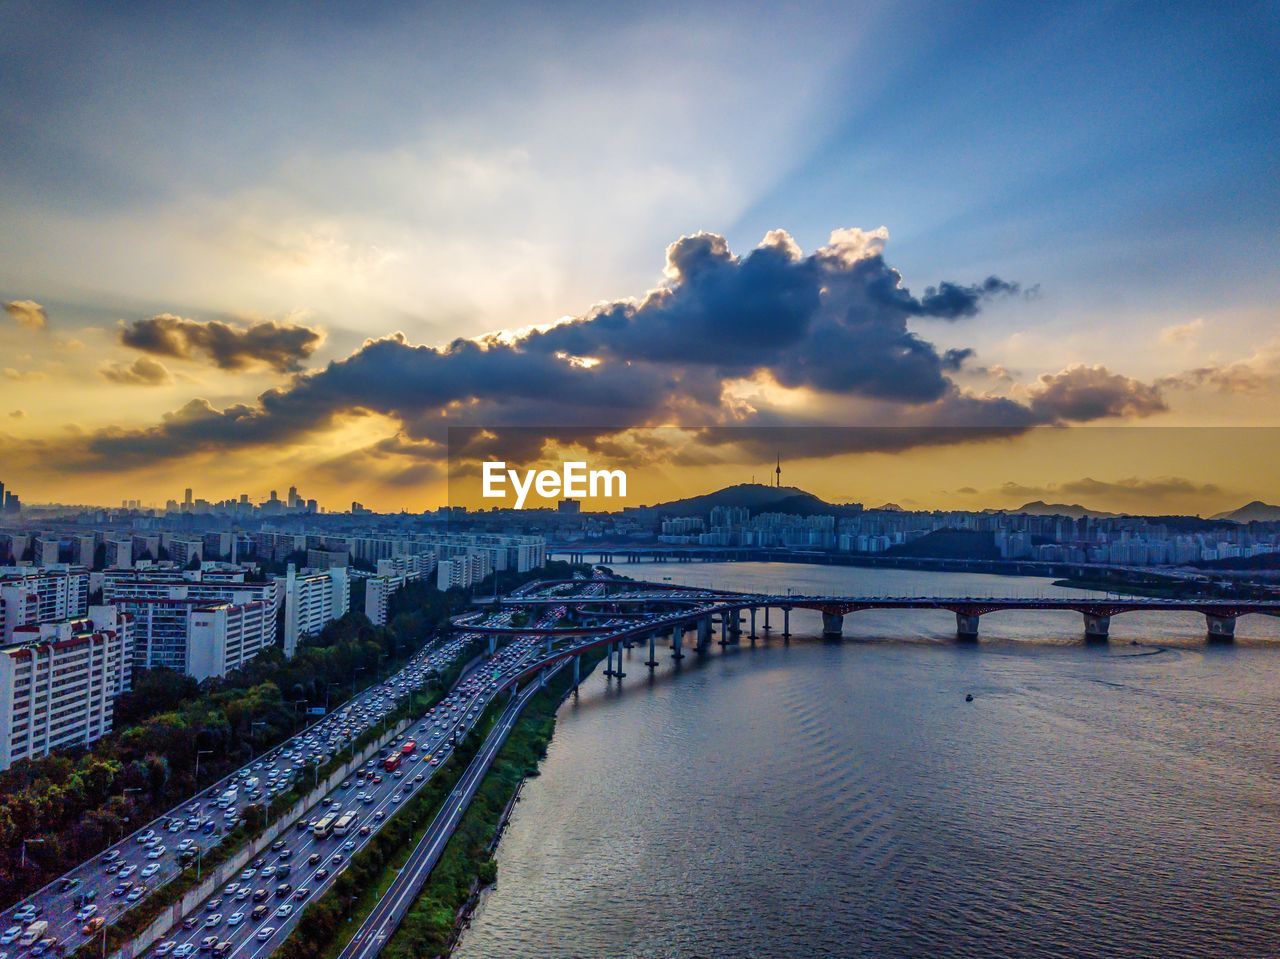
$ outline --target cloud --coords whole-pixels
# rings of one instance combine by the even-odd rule
[[[1258,395],[1272,392],[1280,383],[1280,337],[1261,345],[1250,357],[1229,363],[1208,365],[1192,369],[1158,380],[1156,385],[1177,389],[1192,389],[1205,386],[1224,394]]]
[[[1168,409],[1158,387],[1113,372],[1102,366],[1075,365],[1055,374],[1044,374],[1027,391],[1031,410],[1046,422],[1062,420],[1084,422],[1115,417],[1145,417]]]
[[[21,326],[34,330],[42,330],[46,328],[48,323],[48,317],[45,308],[40,304],[32,300],[12,300],[4,303],[3,308],[10,317]]]
[[[962,320],[990,298],[1016,292],[1018,286],[993,277],[975,284],[943,283],[917,298],[883,258],[888,231],[836,230],[827,244],[806,256],[789,234],[775,230],[745,256],[735,256],[724,238],[707,232],[681,238],[667,248],[664,284],[637,299],[611,301],[557,325],[432,346],[414,345],[401,333],[367,341],[349,356],[295,376],[252,401],[220,408],[196,398],[148,428],[99,430],[67,452],[81,468],[123,470],[202,453],[297,445],[354,417],[377,415],[395,423],[395,438],[361,451],[362,460],[389,474],[388,460],[413,466],[443,455],[447,427],[492,426],[471,439],[471,452],[520,440],[519,456],[536,456],[543,442],[601,443],[630,428],[648,426],[734,427],[702,442],[752,455],[785,441],[784,455],[813,455],[1001,439],[1040,425],[1149,414],[1165,409],[1157,389],[1099,367],[1075,367],[1043,378],[1018,397],[969,394],[950,378],[974,353],[964,346],[941,351],[908,327],[915,317]],[[294,326],[293,351],[278,349],[281,326],[263,323],[245,330],[162,315],[123,328],[122,341],[149,353],[186,358],[199,352],[223,366],[259,361],[284,372],[310,353],[319,333]],[[643,455],[670,456],[670,449],[648,448]],[[406,482],[427,475],[418,465]]]
[[[32,370],[23,371],[10,367],[0,369],[0,374],[6,379],[17,382],[32,381],[40,381],[48,378],[45,372]]]
[[[1161,329],[1159,337],[1163,344],[1178,346],[1193,346],[1197,344],[1206,324],[1202,318],[1197,318],[1186,323],[1167,326]]]
[[[220,369],[234,371],[260,366],[282,373],[297,372],[323,341],[323,332],[304,325],[271,321],[255,322],[246,327],[238,327],[219,321],[199,321],[167,313],[121,325],[120,340],[122,344],[150,354],[188,360],[204,356]]]
[[[100,370],[100,374],[109,381],[124,385],[149,386],[158,386],[170,384],[173,379],[167,368],[159,362],[145,356],[137,358],[132,364],[117,362],[105,364]]]

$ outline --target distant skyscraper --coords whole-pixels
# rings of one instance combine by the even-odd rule
[[[192,488],[186,488],[184,494],[184,505],[189,509],[193,503],[193,492]]]

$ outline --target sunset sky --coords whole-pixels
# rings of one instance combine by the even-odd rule
[[[1273,3],[912,4],[477,4],[177,5],[18,3],[0,7],[0,478],[29,502],[162,503],[189,486],[209,500],[296,486],[331,508],[423,509],[446,501],[447,426],[586,428],[588,455],[652,470],[648,502],[765,475],[781,451],[792,481],[826,497],[933,507],[1009,506],[1040,498],[1118,510],[1210,512],[1280,495],[1274,434],[1246,442],[1203,430],[1108,430],[1065,441],[1095,427],[1280,427],[1279,8]],[[845,430],[803,431],[787,450],[776,435],[704,452],[646,448],[619,428],[660,425],[758,427],[891,426],[882,443]]]

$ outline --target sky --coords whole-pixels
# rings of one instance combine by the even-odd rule
[[[500,4],[87,4],[10,2],[0,9],[0,479],[30,502],[162,503],[190,486],[210,501],[296,485],[331,508],[424,509],[446,500],[449,426],[492,427],[492,455],[535,461],[570,455],[640,466],[681,457],[680,490],[766,473],[779,453],[814,493],[942,507],[1011,506],[1035,489],[1101,509],[1206,512],[1280,495],[1269,439],[1252,441],[1250,465],[1203,456],[1206,432],[1172,429],[1159,456],[1123,456],[1129,444],[1095,436],[1100,454],[1081,459],[1045,452],[1059,428],[1280,427],[1280,179],[1274,175],[1280,136],[1280,4],[1180,3]],[[652,426],[733,427],[740,438],[693,457],[682,442],[660,454],[625,430]]]

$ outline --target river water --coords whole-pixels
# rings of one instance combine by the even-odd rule
[[[984,615],[978,645],[957,645],[952,614],[932,611],[859,612],[846,617],[844,642],[821,641],[816,615],[793,613],[791,644],[776,639],[686,659],[678,669],[660,647],[661,666],[650,679],[644,648],[631,649],[622,686],[595,673],[564,706],[541,776],[528,783],[498,852],[498,882],[483,898],[456,954],[461,959],[548,957],[1247,957],[1280,956],[1280,620],[1254,616],[1240,619],[1236,644],[1208,646],[1200,615],[1131,613],[1114,618],[1110,645],[1086,646],[1078,613],[1021,612]],[[1080,595],[1039,579],[769,564],[648,564],[618,569],[637,578],[734,588],[891,595]]]

